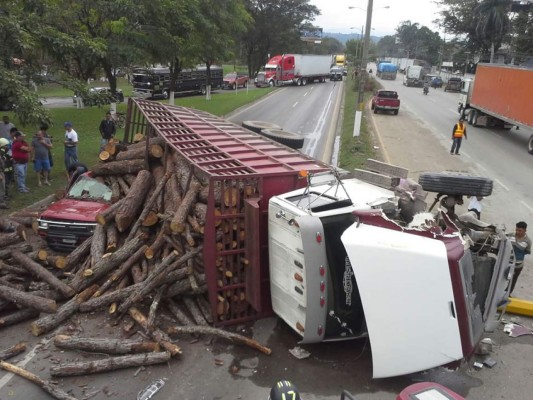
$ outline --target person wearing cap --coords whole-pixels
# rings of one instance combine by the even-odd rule
[[[8,156],[10,160],[10,158],[7,152],[8,147],[9,143],[8,139],[2,137],[0,140],[0,209],[5,209],[9,208],[7,202],[8,198],[6,180],[6,167],[8,160]]]
[[[460,118],[458,123],[454,125],[452,132],[452,137],[453,143],[450,151],[450,155],[460,155],[459,151],[463,137],[467,140],[466,128],[464,124],[464,119]]]
[[[69,171],[70,167],[74,164],[78,162],[78,155],[77,151],[78,139],[78,135],[72,127],[72,122],[65,122],[64,126],[66,130],[65,133],[65,137],[64,144],[65,148],[64,157],[66,170]]]
[[[15,139],[12,145],[12,158],[13,158],[15,174],[17,179],[17,184],[19,192],[24,193],[30,192],[26,184],[27,165],[31,149],[27,142],[24,140],[25,136],[23,132],[17,131],[14,136]]]

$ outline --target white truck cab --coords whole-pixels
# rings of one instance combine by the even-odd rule
[[[472,228],[466,223],[460,228],[445,214],[439,212],[442,228],[432,214],[425,214],[425,220],[417,227],[398,220],[398,199],[394,192],[354,178],[342,180],[334,173],[323,173],[308,178],[308,187],[273,197],[269,201],[269,248],[271,293],[273,309],[301,338],[300,344],[370,337],[375,378],[401,375],[451,363],[471,356],[486,327],[493,328],[497,317],[496,308],[505,303],[511,267],[511,246],[502,232],[487,231],[487,226]]]

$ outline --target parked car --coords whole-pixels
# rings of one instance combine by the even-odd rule
[[[437,75],[433,75],[429,74],[430,75],[426,75],[425,80],[428,81],[430,86],[434,88],[441,88],[443,85],[443,81],[441,77]]]
[[[247,74],[239,73],[232,72],[225,75],[223,79],[223,84],[222,88],[225,89],[234,89],[239,86],[245,88],[247,87],[249,78]]]
[[[341,67],[332,67],[330,70],[330,75],[329,77],[330,81],[334,81],[341,80],[342,82],[343,76],[343,68]]]
[[[386,90],[379,90],[374,93],[371,104],[371,108],[376,115],[380,111],[392,111],[396,115],[398,114],[400,106],[400,101],[398,95],[396,91]]]
[[[110,87],[92,87],[86,95],[82,95],[83,101],[85,105],[90,106],[96,105],[109,104],[112,102],[124,102],[124,95],[121,89],[117,89],[115,95],[112,94]],[[73,103],[77,102],[78,95],[76,93],[73,97]]]
[[[444,91],[460,91],[461,89],[462,79],[459,77],[453,77],[449,78],[445,87]]]

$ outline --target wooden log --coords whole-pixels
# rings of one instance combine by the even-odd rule
[[[171,175],[166,173],[161,180],[157,184],[150,198],[145,202],[144,207],[142,211],[137,220],[131,229],[126,240],[127,241],[133,237],[134,237],[137,231],[152,208]]]
[[[143,205],[147,193],[153,182],[153,178],[150,171],[144,170],[138,173],[137,178],[132,186],[117,212],[115,216],[115,222],[119,232],[123,232],[130,227],[135,217],[139,212]]]
[[[124,196],[126,196],[129,191],[130,186],[126,181],[123,176],[117,176],[116,179],[120,189]]]
[[[142,170],[146,170],[146,163],[142,158],[137,160],[112,161],[105,163],[99,163],[92,166],[91,169],[93,176],[97,177],[98,176],[116,175],[135,174]]]
[[[112,284],[120,280],[144,254],[147,247],[146,245],[142,245],[136,252],[123,263],[122,263],[118,269],[114,271],[111,275],[94,294],[93,297],[99,297],[104,293],[110,288]]]
[[[142,288],[119,306],[119,311],[121,314],[127,311],[132,304],[142,301],[143,298],[154,289],[166,281],[166,278],[171,270],[167,267],[172,264],[172,269],[175,269],[179,266],[187,262],[187,260],[194,257],[198,253],[202,251],[203,247],[199,245],[199,247],[187,253],[176,260],[178,253],[174,251],[159,264],[154,272],[148,276],[148,277],[142,284]]]
[[[172,299],[167,299],[166,302],[168,308],[171,312],[177,319],[180,325],[184,326],[188,326],[195,325],[194,321],[186,315]]]
[[[113,224],[107,224],[106,227],[106,247],[105,252],[113,252],[116,250],[118,243],[118,232],[116,226]]]
[[[165,243],[165,236],[166,236],[164,227],[162,228],[161,228],[156,238],[152,243],[146,250],[145,252],[145,256],[147,259],[151,259],[155,257],[161,249]]]
[[[0,248],[5,248],[9,246],[25,240],[25,237],[21,237],[18,233],[14,232],[10,233],[0,233]]]
[[[66,335],[58,335],[54,337],[54,345],[60,349],[75,350],[79,350],[87,352],[103,353],[108,354],[125,354],[138,353],[159,352],[160,348],[159,344],[155,342],[145,342],[137,340],[117,339],[112,339],[108,338],[104,339],[98,339],[87,337],[74,337]]]
[[[159,222],[159,218],[157,213],[153,211],[149,211],[144,218],[142,222],[142,226],[145,227],[151,227],[155,225]]]
[[[92,237],[89,237],[84,241],[72,252],[66,257],[64,271],[70,271],[75,267],[80,265],[82,261],[86,259],[86,258],[89,253],[91,247]]]
[[[192,230],[195,232],[203,235],[204,233],[204,226],[201,225],[198,221],[196,217],[191,215],[188,215],[187,217],[187,221],[189,224]]]
[[[90,312],[109,306],[110,304],[123,301],[140,288],[142,284],[134,284],[129,286],[122,289],[113,291],[100,296],[100,297],[90,299],[80,305],[79,310],[84,313]]]
[[[24,242],[9,246],[9,248],[4,249],[0,249],[0,259],[6,259],[11,258],[11,253],[16,250],[21,252],[23,253],[27,253],[33,250],[31,244],[27,243]]]
[[[93,266],[102,258],[105,253],[107,241],[106,235],[106,230],[104,226],[99,224],[96,224],[92,237],[90,253],[91,255],[91,266]]]
[[[163,206],[162,208],[165,212],[173,215],[178,208],[182,200],[182,192],[180,187],[179,178],[177,174],[173,172],[168,172],[173,174],[166,184],[163,200]]]
[[[50,368],[50,373],[52,377],[79,376],[84,376],[88,374],[108,371],[112,371],[125,368],[144,366],[165,363],[171,360],[171,354],[168,352],[155,352],[153,353],[145,353],[133,355],[111,357],[99,360],[77,362],[65,363]]]
[[[106,176],[106,178],[107,186],[111,189],[112,193],[111,198],[114,199],[118,199],[120,198],[121,190],[117,177],[112,175],[110,176]]]
[[[33,319],[39,316],[39,311],[29,308],[25,309],[19,310],[4,316],[0,318],[0,328],[13,325],[26,320]]]
[[[29,271],[35,276],[47,283],[55,289],[56,289],[66,297],[72,297],[76,293],[73,288],[64,283],[60,280],[52,273],[31,259],[23,253],[16,251],[15,250],[12,254],[13,259],[17,261],[20,265]]]
[[[34,309],[44,312],[49,313],[54,313],[57,309],[57,305],[55,301],[41,297],[36,296],[28,293],[12,289],[4,285],[0,285],[0,298]]]
[[[113,158],[109,152],[105,150],[102,150],[99,154],[98,156],[99,160],[104,161],[109,161]]]
[[[34,336],[39,336],[54,329],[77,312],[79,308],[79,305],[89,299],[95,293],[98,288],[98,285],[93,285],[77,295],[69,301],[64,304],[58,309],[56,313],[44,316],[35,321],[31,325],[31,331]]]
[[[168,328],[167,333],[170,335],[193,334],[203,334],[216,336],[238,344],[243,344],[259,351],[267,355],[271,355],[272,351],[270,348],[262,345],[258,342],[245,336],[219,329],[207,326],[175,326]]]
[[[199,295],[195,296],[196,303],[197,303],[204,317],[208,323],[209,324],[213,324],[213,317],[212,317],[210,305],[207,299],[202,295]]]
[[[45,265],[53,266],[54,267],[60,269],[64,269],[66,265],[66,258],[63,256],[52,254],[50,254],[49,250],[41,249],[39,249],[37,254],[37,258],[41,261],[45,263]]]
[[[163,285],[163,286],[157,289],[156,293],[152,302],[150,306],[147,322],[148,325],[151,330],[155,327],[155,321],[158,308],[164,292],[166,288],[166,285]]]
[[[195,303],[194,299],[188,296],[184,296],[182,300],[187,309],[192,316],[195,321],[196,325],[207,326],[208,324],[201,311],[197,304]]]
[[[75,275],[69,284],[74,290],[78,292],[88,287],[100,279],[126,260],[132,254],[133,254],[142,246],[143,236],[139,236],[126,243],[119,249],[113,253],[108,253],[96,263],[88,275],[86,271],[81,271]]]
[[[193,179],[189,188],[174,215],[170,225],[172,232],[177,233],[182,233],[185,229],[185,221],[188,214],[196,199],[198,193],[201,189],[201,183],[195,179]]]
[[[6,349],[0,350],[0,360],[4,361],[17,355],[25,351],[26,351],[26,343],[22,342],[19,343]]]
[[[32,228],[35,221],[38,216],[38,213],[36,217],[19,215],[19,213],[15,214],[17,215],[11,215],[9,216],[9,220],[14,221],[28,228]]]
[[[139,159],[145,159],[148,154],[148,157],[149,158],[161,158],[164,152],[163,148],[160,144],[156,143],[150,143],[148,147],[148,153],[146,151],[145,147],[132,148],[132,146],[129,147],[128,150],[120,152],[116,156],[116,160],[119,161]]]
[[[166,333],[156,328],[149,330],[149,328],[146,317],[135,307],[131,307],[128,311],[128,314],[142,327],[147,331],[151,338],[157,342],[163,348],[169,352],[173,356],[183,353],[182,352],[181,348],[173,343]]]
[[[56,399],[61,400],[77,400],[75,397],[71,396],[67,393],[56,387],[56,385],[51,383],[50,381],[44,380],[38,376],[22,368],[6,362],[4,361],[0,361],[0,367],[5,370],[20,376],[34,383]]]
[[[30,274],[27,270],[21,267],[8,264],[0,259],[0,273],[5,275],[10,274],[14,274],[19,276],[22,277]]]
[[[105,225],[106,224],[114,219],[117,211],[125,200],[126,199],[122,198],[108,208],[103,211],[102,212],[97,214],[95,218],[96,222],[101,225]]]
[[[194,215],[196,219],[201,226],[204,226],[206,222],[207,209],[207,205],[203,203],[199,202],[197,202],[194,206]]]
[[[0,218],[0,232],[9,233],[16,233],[20,236],[21,236],[23,231],[24,231],[24,226],[19,223],[16,221],[10,218]]]

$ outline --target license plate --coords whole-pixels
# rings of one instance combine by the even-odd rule
[[[62,242],[66,244],[74,244],[76,243],[76,239],[62,239]]]

